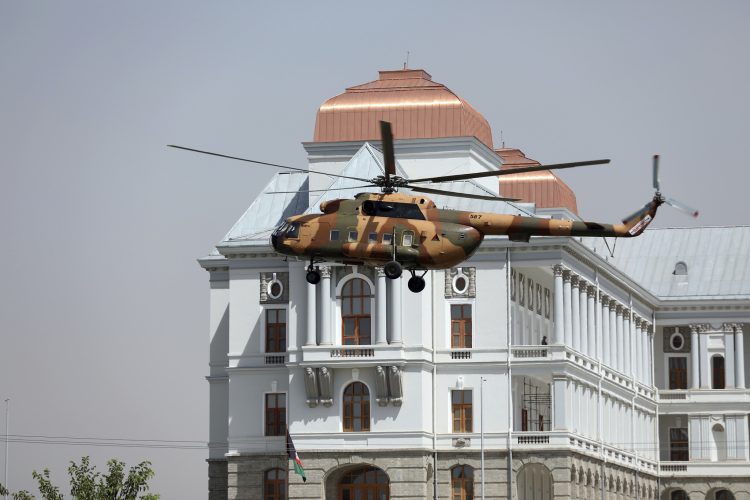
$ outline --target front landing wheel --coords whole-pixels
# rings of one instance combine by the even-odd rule
[[[387,278],[391,279],[395,279],[399,278],[402,274],[402,267],[399,262],[395,261],[390,261],[385,264],[383,269],[385,274]]]

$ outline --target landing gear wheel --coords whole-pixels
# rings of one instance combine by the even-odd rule
[[[408,281],[408,287],[410,291],[415,293],[419,293],[424,289],[426,284],[424,278],[416,276],[412,276]]]
[[[306,279],[308,283],[315,285],[320,282],[321,278],[320,272],[314,269],[310,268],[309,267],[306,275]]]
[[[384,266],[384,272],[387,278],[392,279],[396,279],[400,277],[402,273],[402,267],[396,260],[387,262]]]

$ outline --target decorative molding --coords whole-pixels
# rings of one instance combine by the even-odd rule
[[[311,408],[317,407],[319,400],[319,394],[317,376],[317,369],[311,367],[307,367],[304,372],[305,386],[306,395],[307,397],[306,404]]]
[[[445,298],[472,298],[476,297],[476,268],[472,267],[457,267],[455,268],[447,269],[444,274],[445,278],[444,290],[445,294]],[[467,285],[463,291],[458,290],[455,286],[456,280],[463,277],[466,281]]]
[[[318,368],[318,373],[320,393],[320,401],[324,406],[329,407],[333,404],[333,371],[326,367]]]
[[[289,272],[260,272],[260,304],[280,304],[289,302]],[[275,288],[280,286],[280,293],[273,297]]]
[[[331,278],[331,266],[321,266],[318,268],[322,278],[329,279]]]
[[[388,389],[386,369],[387,367],[380,366],[376,366],[375,371],[375,379],[376,401],[378,405],[382,407],[387,406],[388,402]]]
[[[390,395],[389,396],[390,401],[394,406],[398,407],[402,405],[403,394],[402,387],[402,372],[400,367],[396,366],[391,366],[388,371],[388,378]]]
[[[559,264],[558,264],[553,267],[553,275],[556,277],[562,277],[566,269],[565,267]]]

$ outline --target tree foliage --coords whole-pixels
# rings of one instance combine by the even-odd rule
[[[160,495],[146,493],[149,489],[148,482],[155,474],[149,461],[144,461],[130,468],[126,474],[124,462],[116,459],[111,459],[107,462],[108,470],[105,474],[97,471],[95,466],[90,464],[90,460],[87,456],[82,458],[79,464],[71,460],[68,470],[70,481],[70,496],[76,500],[158,500]],[[36,481],[42,500],[65,500],[59,488],[52,483],[49,470],[45,468],[41,474],[35,471],[31,474]],[[12,494],[0,483],[0,495],[9,495],[15,500],[34,500],[35,496],[24,490]]]

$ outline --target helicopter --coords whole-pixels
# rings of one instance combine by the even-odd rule
[[[322,278],[316,263],[335,262],[352,265],[382,266],[385,276],[390,279],[398,279],[406,268],[411,274],[408,284],[409,291],[419,294],[425,287],[424,276],[428,271],[451,268],[470,258],[487,235],[506,235],[511,241],[528,242],[531,236],[575,236],[628,238],[640,235],[653,220],[659,207],[666,204],[697,217],[697,211],[673,199],[666,198],[661,194],[658,174],[659,155],[653,157],[653,198],[640,209],[623,219],[620,225],[503,214],[442,209],[421,193],[512,202],[519,199],[450,192],[422,185],[484,177],[603,164],[610,163],[609,159],[523,167],[512,169],[408,179],[396,175],[391,123],[380,121],[385,174],[369,179],[339,175],[251,160],[174,145],[170,147],[259,164],[356,180],[365,183],[362,187],[380,187],[380,193],[363,192],[350,199],[338,199],[321,202],[321,214],[302,214],[287,218],[272,233],[270,243],[276,252],[285,256],[308,260],[306,279],[310,284],[316,285]],[[398,189],[408,189],[411,193],[400,193]]]

